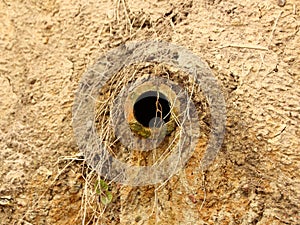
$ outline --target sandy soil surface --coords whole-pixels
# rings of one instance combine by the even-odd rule
[[[0,221],[0,225],[15,224],[184,224],[299,224],[300,218],[300,69],[300,2],[296,0],[277,1],[273,0],[227,0],[139,0],[135,1],[117,0],[106,1],[32,0],[0,0]],[[110,49],[128,41],[158,39],[180,45],[192,51],[206,61],[223,88],[227,109],[226,135],[222,148],[212,166],[204,173],[199,167],[200,158],[196,151],[184,170],[162,186],[128,187],[113,183],[109,186],[114,198],[105,208],[93,194],[93,185],[86,180],[92,174],[85,164],[74,138],[72,126],[72,105],[79,80],[87,69],[100,55]]]

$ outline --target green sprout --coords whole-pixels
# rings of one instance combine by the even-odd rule
[[[100,179],[101,180],[97,180],[95,184],[95,189],[96,195],[97,193],[100,197],[101,202],[105,205],[109,204],[112,200],[112,194],[108,189],[108,185],[104,180]]]

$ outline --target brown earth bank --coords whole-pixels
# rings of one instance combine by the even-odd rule
[[[256,0],[151,0],[74,1],[62,0],[1,0],[0,6],[0,224],[153,224],[300,224],[300,218],[300,80],[300,2],[296,0],[279,1],[273,0],[260,1]],[[93,181],[99,179],[87,166],[77,146],[72,127],[72,107],[76,90],[81,77],[100,55],[115,47],[127,42],[137,40],[164,40],[187,48],[207,62],[222,88],[226,102],[227,113],[226,134],[221,150],[211,167],[206,171],[202,171],[199,165],[201,158],[198,147],[184,169],[162,185],[134,187],[108,183],[113,199],[107,206],[103,205],[95,193]]]

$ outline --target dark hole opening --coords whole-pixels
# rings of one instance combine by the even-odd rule
[[[159,92],[153,91],[148,91],[139,96],[134,105],[134,115],[136,120],[145,127],[160,127],[163,120],[166,124],[170,119],[170,104],[165,95]]]

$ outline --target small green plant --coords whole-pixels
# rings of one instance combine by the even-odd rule
[[[95,191],[100,197],[100,201],[105,205],[109,204],[112,200],[112,194],[108,189],[108,185],[104,180],[100,179],[101,180],[97,180],[95,184]]]

